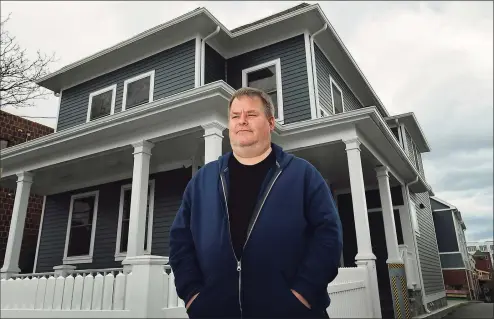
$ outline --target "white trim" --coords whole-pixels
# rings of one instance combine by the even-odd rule
[[[449,268],[440,268],[443,270],[464,270],[467,268],[463,267],[453,267]]]
[[[421,233],[420,232],[419,220],[418,220],[416,203],[410,198],[409,199],[411,206],[409,206],[409,213],[412,219],[412,229],[413,229],[415,234],[420,237]],[[412,211],[414,212],[412,215]]]
[[[312,60],[313,55],[312,55],[310,43],[310,36],[307,30],[304,33],[305,55],[307,69],[308,79],[309,98],[311,113],[311,119],[314,119],[318,117],[318,108],[316,102],[316,96],[315,92],[316,88],[315,69],[314,64]]]
[[[125,184],[121,186],[119,206],[119,212],[117,228],[117,237],[115,249],[115,261],[120,261],[124,260],[126,256],[126,252],[120,252],[121,236],[122,227],[123,211],[124,191],[132,189],[132,183],[129,184]],[[151,254],[152,237],[153,223],[154,203],[155,183],[155,179],[149,179],[149,202],[148,221],[147,230],[148,230],[146,239],[147,243],[147,249],[143,252],[146,254]]]
[[[445,209],[434,209],[431,211],[435,212],[450,211],[455,210],[452,208],[447,208]]]
[[[426,303],[430,303],[430,302],[443,298],[447,297],[446,296],[446,294],[444,290],[443,291],[428,295],[425,295],[425,301]]]
[[[33,267],[33,273],[36,273],[37,262],[39,253],[40,241],[41,239],[42,229],[44,218],[46,202],[46,196],[43,196],[43,200],[42,209],[39,227],[38,233],[37,244],[36,249],[34,262]]]
[[[60,112],[61,103],[63,91],[62,89],[59,94],[59,99],[57,109],[57,116],[55,125],[54,130],[54,132],[57,132],[58,125]]]
[[[128,79],[124,81],[123,97],[122,104],[122,112],[126,110],[127,92],[127,88],[130,83],[143,79],[147,77],[150,77],[150,81],[148,98],[149,98],[148,102],[143,104],[145,104],[150,103],[154,101],[154,90],[155,74],[155,70],[151,70],[151,71],[146,72]]]
[[[425,287],[423,277],[422,269],[420,259],[420,253],[419,255],[417,236],[414,230],[413,231],[412,217],[410,213],[410,203],[412,202],[410,193],[409,186],[405,185],[402,185],[402,195],[408,218],[408,223],[412,229],[413,251],[414,251],[416,267],[419,278],[418,288],[422,290],[422,296],[425,297]]]
[[[87,263],[92,263],[94,248],[95,235],[97,218],[99,197],[99,190],[94,191],[72,195],[70,201],[69,217],[68,218],[66,234],[63,262],[64,264]],[[71,228],[71,221],[72,217],[74,200],[79,198],[90,197],[94,196],[94,207],[92,225],[89,255],[81,256],[67,256],[68,252],[68,248]]]
[[[276,77],[277,95],[278,118],[276,120],[283,124],[284,119],[283,108],[282,80],[281,73],[281,62],[280,58],[273,60],[257,65],[247,68],[242,70],[242,87],[247,87],[247,75],[252,72],[272,66],[275,66]]]
[[[116,93],[117,83],[112,85],[104,88],[89,94],[89,98],[87,114],[86,122],[90,122],[92,101],[93,97],[103,93],[105,93],[109,91],[112,91],[112,98],[111,105],[110,114],[105,116],[113,115],[114,113],[115,105]],[[102,117],[98,118],[99,119]]]
[[[200,72],[201,70],[200,79],[200,85],[204,85],[205,81],[205,49],[206,41],[210,39],[219,33],[221,29],[219,25],[217,27],[214,32],[213,32],[205,37],[201,42],[201,50],[200,65],[201,65]]]
[[[201,60],[201,38],[199,34],[195,36],[195,83],[194,87],[197,88],[202,85],[201,84],[201,67],[202,69]]]
[[[331,96],[333,111],[333,115],[336,115],[335,108],[334,98],[333,89],[333,84],[340,92],[342,104],[342,112],[340,113],[344,113],[345,111],[344,101],[344,97],[343,92],[339,85],[334,81],[332,76],[330,74],[330,84]]]
[[[461,256],[461,252],[459,251],[455,251],[451,252],[439,252],[439,255],[455,254],[460,254]]]

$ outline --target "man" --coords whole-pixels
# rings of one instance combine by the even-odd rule
[[[327,290],[328,284],[336,277],[342,248],[341,224],[328,186],[318,171],[307,161],[286,153],[278,146],[271,142],[271,134],[275,127],[274,108],[270,97],[264,92],[251,88],[242,88],[235,93],[229,103],[229,134],[231,146],[233,151],[206,165],[197,172],[186,188],[181,205],[170,231],[170,264],[175,275],[175,283],[179,297],[184,300],[189,318],[210,317],[258,317],[271,318],[275,317],[322,318],[327,317],[326,309],[330,302]]]

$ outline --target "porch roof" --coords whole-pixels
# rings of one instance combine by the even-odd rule
[[[93,157],[96,155],[122,151],[133,143],[143,140],[148,140],[155,143],[186,135],[200,136],[204,124],[216,122],[227,128],[227,118],[226,105],[235,90],[221,80],[165,98],[153,102],[145,105],[48,135],[1,151],[2,163],[2,183],[8,180],[15,182],[16,174],[23,171],[42,171],[49,178],[48,168],[54,168],[59,164]],[[389,167],[392,174],[406,183],[413,182],[418,175],[418,182],[410,186],[412,192],[432,192],[430,186],[425,182],[412,164],[375,107],[369,107],[339,114],[329,117],[281,125],[277,122],[272,140],[288,151],[295,151],[341,141],[358,135],[364,145],[380,163]]]
[[[352,89],[365,106],[376,105],[383,116],[389,116],[388,112],[367,80],[318,4],[311,5],[301,5],[285,11],[233,30],[228,29],[205,8],[199,8],[141,33],[106,49],[68,65],[40,79],[37,84],[57,93],[88,80],[142,59],[176,45],[188,39],[192,40],[197,36],[204,38],[219,28],[219,33],[212,38],[208,40],[208,44],[226,58],[232,57],[302,33],[307,30],[311,35],[326,26],[324,32],[318,36],[317,43],[323,52],[331,52],[332,61],[337,67],[339,73],[348,83],[352,83]]]

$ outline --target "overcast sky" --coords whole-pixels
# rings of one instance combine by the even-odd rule
[[[493,2],[325,2],[320,5],[391,115],[414,111],[433,150],[423,156],[427,179],[437,196],[453,204],[461,211],[467,227],[467,239],[472,240],[492,239],[493,233]],[[101,2],[83,1],[77,2],[59,1],[53,2],[1,1],[2,16],[12,12],[7,28],[29,52],[41,51],[47,53],[55,52],[59,60],[51,66],[53,71],[198,7],[204,6],[227,27],[231,29],[293,6],[300,2],[157,2]],[[57,98],[53,97],[37,102],[34,108],[7,111],[18,114],[34,116],[56,116]],[[42,123],[53,127],[56,119],[36,119]]]

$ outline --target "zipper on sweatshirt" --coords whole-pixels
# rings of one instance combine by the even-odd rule
[[[243,316],[241,293],[242,282],[241,279],[241,269],[242,271],[241,260],[243,258],[237,259],[231,238],[231,231],[229,214],[228,207],[228,202],[224,178],[224,174],[227,170],[227,167],[220,175],[223,191],[227,216],[228,224],[228,228],[230,236],[230,242],[235,259],[237,262],[237,270],[239,278],[239,289],[238,287],[239,295],[239,302],[241,317]],[[255,212],[255,216],[254,221],[250,226],[246,240],[243,246],[244,249],[246,245],[255,224],[266,200],[274,184],[278,178],[282,171],[277,161],[276,163],[278,168],[273,179],[272,179],[268,185],[268,189],[263,197],[260,205]]]

